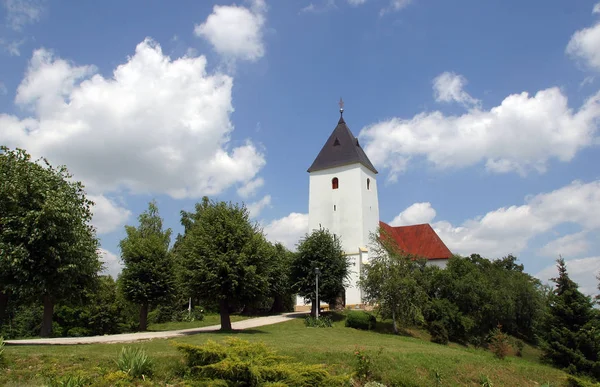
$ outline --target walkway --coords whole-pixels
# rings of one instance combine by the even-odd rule
[[[196,334],[203,332],[212,332],[220,329],[220,325],[214,325],[205,327],[180,330],[156,332],[144,332],[121,334],[99,336],[81,337],[51,338],[6,340],[5,345],[69,345],[123,343],[154,339],[164,339]],[[259,327],[289,321],[306,314],[308,312],[293,312],[280,315],[253,318],[232,323],[233,330],[241,330]]]

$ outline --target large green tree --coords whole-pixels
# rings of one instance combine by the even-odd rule
[[[326,229],[321,228],[305,235],[298,245],[298,250],[291,264],[290,277],[292,288],[296,293],[311,303],[311,312],[314,317],[316,313],[316,280],[315,269],[320,269],[319,282],[319,299],[331,304],[335,304],[340,295],[344,290],[348,277],[350,264],[344,255],[339,238],[332,234]]]
[[[359,285],[363,291],[363,296],[366,302],[378,306],[384,318],[392,317],[394,333],[398,333],[398,321],[404,324],[411,324],[423,321],[422,308],[427,299],[427,295],[417,279],[422,265],[412,257],[402,252],[395,241],[384,234],[378,237],[372,236],[373,243],[368,263],[364,264]]]
[[[149,202],[148,210],[139,215],[139,227],[125,226],[126,236],[120,243],[121,255],[124,265],[123,270],[119,279],[123,293],[126,299],[140,305],[139,324],[139,329],[143,331],[147,329],[147,317],[150,304],[155,304],[165,300],[174,284],[174,273],[171,255],[169,249],[171,229],[163,230],[163,226],[156,202]]]
[[[264,297],[269,291],[269,257],[268,244],[257,226],[250,222],[249,213],[245,206],[223,202],[214,202],[205,197],[201,203],[196,203],[195,212],[182,212],[182,223],[185,229],[183,237],[178,238],[177,248],[178,260],[181,266],[181,279],[189,294],[198,295],[201,299],[219,304],[222,330],[231,330],[230,309],[235,305],[240,306],[247,302],[253,302]]]
[[[86,198],[82,183],[73,180],[65,166],[54,168],[44,159],[33,162],[25,150],[0,147],[0,292],[6,296],[12,293],[18,293],[21,299],[42,299],[44,310],[40,334],[44,337],[51,336],[54,306],[56,301],[76,297],[87,287],[95,283],[101,266],[95,229],[90,225],[92,202]]]
[[[593,308],[593,303],[590,297],[585,295],[578,290],[578,285],[570,279],[563,257],[557,259],[558,277],[551,279],[556,285],[550,298],[550,302],[545,329],[545,334],[543,346],[543,358],[551,363],[572,373],[586,373],[600,379],[600,327],[598,311]]]

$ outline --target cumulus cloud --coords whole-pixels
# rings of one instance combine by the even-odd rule
[[[264,231],[267,237],[267,239],[274,243],[280,242],[289,249],[292,250],[296,250],[296,246],[299,241],[308,231],[308,214],[296,213],[290,213],[288,216],[278,219],[272,221],[264,227]]]
[[[21,31],[25,25],[34,23],[40,20],[44,7],[44,2],[40,0],[4,0],[3,4],[6,14],[5,19],[7,26],[15,31]]]
[[[119,257],[107,250],[100,248],[100,258],[104,265],[104,269],[99,273],[102,275],[111,275],[115,280],[123,269],[123,265]]]
[[[600,21],[595,24],[596,25],[576,31],[572,36],[566,48],[566,53],[576,60],[580,60],[583,64],[593,70],[600,71]],[[592,13],[596,14],[600,13],[600,3],[597,3],[594,7]]]
[[[590,244],[587,238],[587,232],[583,231],[577,233],[569,234],[558,238],[546,244],[539,250],[539,254],[544,256],[553,257],[560,255],[566,256],[568,257],[577,256],[588,251]]]
[[[596,277],[600,272],[600,257],[589,257],[579,259],[565,260],[566,267],[570,278],[579,285],[579,290],[584,293],[590,295],[594,295],[598,294],[598,288],[597,290],[598,281]],[[549,280],[558,276],[558,271],[555,264],[545,268],[536,274],[535,276],[544,283],[555,284]]]
[[[415,203],[407,208],[403,211],[390,222],[390,226],[400,226],[420,224],[427,223],[431,222],[436,216],[436,211],[432,207],[429,202],[424,202],[420,203]]]
[[[88,198],[94,202],[92,223],[96,228],[98,235],[105,234],[115,231],[123,226],[131,214],[132,212],[103,195],[88,195]]]
[[[263,41],[266,7],[264,0],[254,0],[249,8],[242,6],[231,5],[227,6],[215,5],[212,12],[204,23],[195,26],[194,31],[196,36],[206,39],[213,47],[215,51],[227,59],[241,59],[251,61],[255,61],[264,56],[265,52],[265,46]]]
[[[515,172],[524,175],[531,171],[545,172],[549,160],[554,159],[565,162],[570,161],[578,151],[594,143],[600,111],[600,91],[587,99],[578,110],[569,108],[567,98],[559,88],[550,88],[538,92],[532,96],[525,92],[508,96],[499,105],[488,110],[472,109],[460,116],[446,115],[438,111],[419,113],[410,119],[394,118],[368,126],[361,131],[360,135],[364,140],[365,150],[375,165],[389,169],[388,179],[394,181],[407,167],[413,157],[423,157],[436,168],[442,169],[468,167],[483,163],[488,171],[495,173]]]
[[[431,224],[448,247],[455,253],[467,255],[473,253],[478,253],[491,258],[501,257],[511,253],[517,254],[526,248],[530,239],[550,231],[563,224],[574,224],[580,227],[583,232],[600,229],[600,219],[597,215],[600,211],[600,180],[588,183],[575,181],[568,185],[548,193],[542,193],[525,199],[525,204],[499,208],[489,212],[483,216],[470,219],[457,226],[445,221],[439,221]],[[570,248],[572,253],[574,248],[573,241],[583,236],[570,236],[548,247],[546,254],[557,256],[562,251],[555,251],[551,254],[549,248],[561,245],[570,246],[567,242],[571,242]]]
[[[467,82],[466,78],[464,76],[451,72],[444,72],[436,77],[433,81],[434,97],[437,102],[456,102],[464,106],[469,107],[479,105],[480,101],[469,95],[464,89]]]
[[[242,197],[243,198],[247,198],[253,196],[257,191],[259,189],[264,185],[264,179],[259,177],[259,178],[254,179],[247,182],[243,185],[237,190],[238,195]]]
[[[255,202],[248,204],[247,207],[249,214],[251,218],[256,218],[261,213],[263,209],[271,205],[271,196],[266,194],[263,198]]]
[[[161,47],[150,39],[145,39],[126,62],[116,67],[110,77],[101,76],[91,64],[81,66],[57,57],[45,48],[34,51],[24,78],[19,86],[15,100],[19,107],[31,114],[24,119],[0,113],[0,142],[12,147],[18,146],[27,149],[33,156],[45,156],[54,164],[66,164],[77,180],[82,180],[91,194],[123,190],[133,193],[163,193],[175,198],[192,198],[217,194],[230,187],[251,181],[265,164],[264,155],[248,140],[236,147],[230,145],[233,128],[229,117],[233,109],[231,103],[232,77],[218,72],[207,73],[205,56],[192,57],[186,56],[173,60],[162,53]]]

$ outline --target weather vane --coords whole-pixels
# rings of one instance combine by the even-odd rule
[[[344,107],[344,102],[342,98],[340,98],[340,100],[338,104],[339,104],[340,108],[340,114],[343,115]]]

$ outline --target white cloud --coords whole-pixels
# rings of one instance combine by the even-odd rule
[[[123,265],[119,257],[107,250],[100,248],[100,260],[104,263],[105,269],[99,274],[106,275],[111,275],[115,279],[117,278],[123,268]]]
[[[11,41],[7,41],[4,39],[0,38],[0,46],[3,50],[7,52],[9,56],[20,56],[20,46],[24,44],[26,41],[26,39],[15,40]]]
[[[565,235],[554,240],[548,243],[539,250],[540,255],[551,257],[557,257],[559,254],[567,257],[577,256],[588,251],[590,245],[587,239],[587,232],[583,231],[577,233]]]
[[[390,226],[400,226],[420,224],[427,223],[431,222],[436,216],[436,211],[432,207],[429,202],[424,202],[420,203],[415,203],[410,206],[403,211],[390,222]]]
[[[355,6],[364,4],[368,0],[347,0],[350,5]]]
[[[0,95],[5,95],[9,92],[8,91],[4,83],[2,82],[0,82]]]
[[[525,204],[518,206],[503,207],[489,212],[482,217],[477,217],[466,221],[458,227],[446,221],[434,222],[432,226],[440,236],[447,246],[455,253],[467,255],[473,253],[478,253],[491,258],[501,257],[511,253],[517,254],[526,248],[532,238],[552,230],[556,227],[563,224],[574,224],[581,227],[582,231],[588,231],[600,229],[600,219],[597,215],[600,211],[600,180],[588,183],[584,183],[577,181],[549,193],[542,193],[525,199]],[[569,238],[565,238],[562,242],[568,242]],[[561,251],[554,251],[556,256]],[[575,247],[571,245],[571,252]]]
[[[444,72],[436,77],[433,81],[434,96],[436,101],[449,103],[450,102],[456,102],[468,107],[479,105],[480,101],[469,95],[464,89],[467,83],[466,77],[452,72]]]
[[[254,0],[250,8],[235,5],[227,6],[214,5],[213,10],[204,23],[195,26],[194,31],[195,35],[206,39],[218,53],[228,59],[241,59],[251,61],[255,61],[265,55],[265,49],[263,40],[266,8],[265,0]]]
[[[296,250],[296,246],[299,241],[308,231],[308,214],[294,213],[290,213],[288,216],[274,220],[264,227],[264,231],[267,237],[267,239],[274,243],[278,242],[281,243],[289,249],[294,251]]]
[[[598,281],[596,277],[600,272],[600,257],[588,257],[586,258],[567,260],[565,259],[566,268],[570,278],[579,285],[579,290],[584,293],[590,295],[594,295],[598,294],[598,288],[597,290]],[[558,277],[558,272],[556,264],[545,268],[536,274],[535,276],[544,283],[549,283],[552,285],[556,285],[549,279]]]
[[[96,228],[98,234],[106,234],[114,231],[123,226],[131,214],[131,211],[117,204],[112,200],[102,195],[88,195],[88,198],[94,202],[95,204],[92,210],[93,214],[92,223]]]
[[[594,70],[600,71],[600,23],[594,24],[594,26],[577,31],[573,34],[567,46],[566,51],[569,55],[576,59],[582,60],[585,65]]]
[[[599,13],[600,13],[600,2],[594,5],[592,13],[594,14]]]
[[[405,8],[412,3],[412,0],[391,0],[389,6],[385,8],[380,11],[380,16],[381,16],[387,13],[395,11],[399,11]]]
[[[259,177],[259,178],[254,179],[249,181],[242,186],[237,190],[238,195],[242,197],[243,198],[247,198],[253,196],[257,191],[259,189],[264,185],[264,179]]]
[[[365,150],[375,165],[389,169],[389,179],[393,181],[397,179],[398,174],[404,171],[412,158],[422,156],[439,169],[468,167],[484,162],[488,171],[498,173],[516,172],[523,175],[533,170],[543,174],[550,159],[566,162],[571,160],[579,150],[593,144],[597,128],[597,121],[600,116],[600,91],[592,96],[577,111],[568,107],[567,98],[557,87],[537,92],[533,97],[525,92],[506,97],[500,105],[486,111],[475,108],[460,116],[448,116],[438,111],[419,113],[410,119],[394,118],[371,125],[363,129],[360,134],[366,144]]]
[[[6,13],[5,20],[8,27],[16,31],[21,31],[25,25],[34,23],[40,20],[44,8],[43,1],[35,0],[4,0],[3,3]]]
[[[255,218],[261,213],[264,208],[270,206],[271,202],[271,196],[269,195],[265,195],[261,200],[248,204],[247,207],[249,214],[251,218]]]
[[[98,194],[125,189],[133,193],[165,193],[175,198],[192,198],[217,194],[232,186],[252,180],[265,164],[264,155],[248,140],[236,147],[231,146],[232,125],[229,116],[233,110],[231,103],[232,77],[219,73],[207,73],[205,56],[172,59],[162,53],[161,47],[149,38],[137,45],[134,56],[115,68],[111,77],[95,74],[95,66],[79,66],[54,56],[49,50],[41,49],[35,51],[15,99],[18,106],[31,112],[31,117],[23,119],[0,113],[0,142],[12,147],[18,146],[26,149],[34,156],[45,156],[54,164],[66,164],[77,180],[82,180],[91,194]]]

